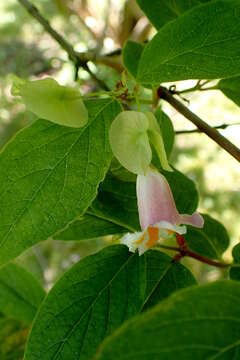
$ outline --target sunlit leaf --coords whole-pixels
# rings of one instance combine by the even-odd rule
[[[17,134],[0,155],[0,192],[1,196],[0,219],[0,265],[2,265],[39,241],[46,239],[65,227],[76,218],[82,215],[90,205],[97,194],[97,189],[109,167],[112,157],[108,136],[109,128],[113,119],[121,109],[118,103],[112,100],[97,100],[85,102],[89,112],[89,120],[86,126],[79,129],[59,126],[43,120],[37,122]]]
[[[191,10],[187,12],[176,20],[170,22],[160,29],[151,41],[146,45],[142,54],[138,68],[137,80],[143,84],[151,84],[156,85],[162,82],[166,82],[189,79],[214,79],[237,76],[240,72],[240,37],[239,24],[240,4],[238,0],[219,0],[195,7]]]
[[[208,0],[154,0],[148,1],[150,0],[137,0],[138,4],[154,26],[158,29],[164,25],[164,24],[176,19],[180,16],[186,11],[193,7],[205,2],[210,1]]]
[[[135,78],[136,78],[139,61],[144,47],[142,44],[129,40],[128,40],[125,45],[123,49],[123,61],[124,65],[130,74]]]
[[[224,95],[225,95],[237,105],[240,106],[240,76],[236,77],[220,80],[216,87],[222,91]]]

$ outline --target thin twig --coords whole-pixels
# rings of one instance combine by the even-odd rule
[[[95,81],[100,87],[106,91],[110,90],[109,88],[102,79],[98,78],[90,69],[88,65],[89,64],[85,64],[83,67]]]
[[[36,7],[27,0],[18,0],[21,4],[29,13],[31,15],[38,21],[51,36],[51,37],[55,39],[58,43],[68,54],[70,59],[74,62],[76,62],[80,61],[80,60],[73,48],[72,45],[69,44],[64,37],[54,30],[50,24],[40,13]]]
[[[230,154],[240,163],[240,149],[232,143],[226,138],[217,131],[217,129],[213,128],[195,114],[188,109],[183,103],[176,99],[173,95],[166,87],[160,86],[158,89],[158,94],[159,98],[165,100],[171,105],[180,113],[189,120],[201,131],[210,137],[214,141],[218,144]]]
[[[222,268],[226,268],[231,266],[232,264],[219,261],[217,261],[210,259],[198,254],[191,250],[184,248],[182,249],[181,247],[171,246],[160,244],[159,243],[158,247],[161,248],[168,250],[177,251],[181,256],[182,257],[190,257],[195,259],[206,264],[217,267]]]
[[[75,51],[72,45],[68,43],[68,41],[53,28],[48,21],[44,18],[36,7],[32,3],[27,0],[18,0],[21,5],[28,11],[30,15],[34,17],[44,28],[49,35],[56,40],[57,43],[66,51],[68,55],[70,60],[74,63],[76,69],[75,74],[75,79],[77,79],[79,67],[83,67],[98,84],[106,90],[108,88],[105,83],[101,80],[94,74],[92,72],[87,65],[87,62],[93,58],[94,58],[93,54],[83,53],[79,53]]]
[[[176,136],[177,135],[186,134],[198,133],[202,133],[202,131],[197,128],[198,129],[186,130],[179,130],[175,131]],[[215,129],[225,129],[231,126],[240,125],[240,123],[231,123],[227,124],[223,124],[213,127]]]

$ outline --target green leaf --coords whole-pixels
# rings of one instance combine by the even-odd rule
[[[182,173],[175,169],[173,172],[167,172],[163,171],[163,174],[166,178],[169,184],[172,191],[177,208],[180,213],[191,214],[197,209],[198,203],[198,194],[195,183],[190,179]]]
[[[233,247],[232,252],[233,260],[233,264],[230,269],[229,271],[229,275],[232,280],[235,280],[240,281],[240,245],[239,243]]]
[[[159,251],[151,250],[146,252],[145,257],[146,255],[147,281],[147,285],[145,295],[145,299],[144,303],[143,310],[149,309],[151,307],[155,305],[167,297],[172,293],[180,289],[196,284],[196,281],[191,272],[184,266],[178,262],[173,261],[171,257]]]
[[[114,177],[108,175],[100,186],[99,188],[98,195],[88,210],[88,213],[98,218],[106,220],[111,222],[116,225],[122,227],[124,232],[134,232],[140,229],[136,193],[136,182],[129,182],[121,181]]]
[[[145,287],[145,258],[128,252],[127,247],[118,245],[106,248],[98,253],[82,260],[66,273],[51,290],[39,311],[32,328],[24,360],[43,359],[74,359],[91,359],[103,338],[114,330],[125,320],[136,314],[139,310],[143,302]]]
[[[88,112],[81,97],[80,93],[77,89],[59,85],[55,79],[47,78],[42,80],[30,81],[25,81],[21,79],[14,84],[12,91],[13,95],[18,95],[22,97],[22,100],[28,109],[34,113],[40,118],[51,121],[57,124],[72,127],[81,127],[87,124],[88,118]]]
[[[117,245],[106,248],[94,255],[88,257],[81,261],[65,274],[53,288],[42,305],[33,325],[26,352],[25,360],[42,358],[47,359],[91,359],[101,341],[110,334],[125,321],[142,310],[160,301],[171,293],[179,288],[191,285],[195,283],[193,276],[183,265],[171,263],[171,257],[157,251],[150,251],[140,257],[136,254],[130,254],[125,246]],[[167,281],[173,281],[168,290]]]
[[[57,234],[54,238],[58,240],[80,240],[109,235],[119,234],[129,232],[134,232],[141,229],[140,228],[137,205],[136,192],[136,186],[135,182],[130,182],[122,181],[110,175],[108,175],[98,189],[98,195],[97,197],[82,218],[70,224],[67,229]]]
[[[137,0],[137,2],[145,14],[149,19],[154,26],[158,29],[166,23],[176,19],[180,16],[186,11],[190,9],[195,6],[207,1],[209,0],[160,0],[162,1],[156,0],[151,0],[149,3],[149,0]]]
[[[149,125],[148,119],[145,114],[135,111],[123,111],[113,120],[110,130],[110,142],[113,153],[120,163],[128,170],[136,174],[144,174],[151,162],[152,154],[147,132]]]
[[[93,239],[107,235],[111,235],[123,233],[124,231],[123,227],[113,223],[111,221],[105,220],[95,216],[87,214],[84,214],[84,216],[70,224],[67,228],[54,236],[54,239],[59,240],[82,240]]]
[[[112,159],[112,155],[108,138],[108,132],[112,120],[121,110],[119,104],[111,99],[85,102],[89,112],[89,122],[84,128],[76,129],[58,126],[42,120],[35,123],[17,134],[0,155],[0,192],[1,196],[0,219],[0,265],[5,263],[36,243],[47,238],[66,226],[70,222],[84,213],[96,196],[99,184],[103,179]]]
[[[118,160],[114,157],[112,160],[110,168],[110,172],[113,176],[122,181],[129,182],[136,182],[136,175],[130,172],[121,165]]]
[[[141,83],[147,85],[151,84],[156,85],[162,82],[166,82],[189,79],[212,79],[236,76],[240,74],[240,31],[239,27],[240,5],[239,0],[219,0],[196,7],[186,13],[176,20],[169,23],[162,27],[152,40],[148,44],[143,51],[138,68],[137,80]]]
[[[24,324],[18,321],[11,319],[5,317],[0,314],[0,360],[21,360],[23,359],[25,344],[28,336],[29,328]]]
[[[129,40],[128,40],[125,45],[123,49],[123,55],[122,53],[123,59],[123,63],[126,68],[131,75],[135,78],[136,78],[139,61],[144,47],[142,44]]]
[[[160,107],[156,110],[155,115],[159,123],[159,125],[161,129],[162,135],[167,156],[169,158],[171,154],[173,148],[175,135],[174,128],[172,122],[168,116],[164,113]]]
[[[193,250],[204,256],[217,259],[221,259],[222,255],[229,245],[230,241],[228,234],[224,226],[218,221],[208,215],[202,215],[204,219],[204,227],[201,229],[194,228],[189,225],[187,233],[184,237],[189,247]]]
[[[222,91],[225,96],[226,96],[231,100],[238,106],[240,106],[240,76],[231,78],[225,79],[223,79],[219,81],[216,87],[217,88]]]
[[[17,320],[25,321],[23,322],[27,323],[31,323],[32,319],[34,318],[35,314],[45,295],[45,292],[39,282],[27,271],[23,268],[15,264],[8,264],[0,269],[0,311],[7,316]]]
[[[101,360],[110,360],[114,359],[123,360],[137,359],[146,360],[168,360],[172,359],[185,360],[190,360],[194,359],[198,360],[229,359],[238,359],[240,352],[240,343],[239,339],[240,329],[240,287],[238,282],[228,281],[222,281],[198,287],[194,286],[180,291],[174,294],[149,311],[127,322],[112,335],[105,340],[94,359]]]

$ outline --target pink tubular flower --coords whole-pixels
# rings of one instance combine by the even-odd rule
[[[130,251],[135,252],[137,248],[140,255],[158,243],[159,240],[168,238],[174,233],[182,234],[186,233],[186,226],[180,226],[181,224],[185,224],[200,228],[203,227],[204,220],[200,214],[196,212],[192,215],[180,214],[177,209],[175,203],[170,187],[165,177],[156,170],[149,168],[145,175],[137,175],[137,195],[139,216],[142,232],[139,232],[131,234],[126,234],[121,240],[122,243],[128,246]]]

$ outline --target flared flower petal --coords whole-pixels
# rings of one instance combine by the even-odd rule
[[[153,225],[160,222],[165,221],[175,226],[182,224],[192,225],[199,228],[203,226],[203,219],[200,214],[196,213],[191,215],[179,214],[169,185],[165,177],[156,170],[149,168],[146,173],[146,175],[138,175],[137,180],[137,193],[139,216],[141,228],[144,229],[150,225]]]
[[[130,252],[135,252],[138,248],[139,255],[142,255],[146,251],[155,246],[163,240],[172,237],[173,233],[186,234],[186,226],[175,226],[165,221],[161,221],[163,222],[158,223],[153,226],[148,226],[144,231],[135,233],[128,233],[121,239],[121,243],[128,246]]]

